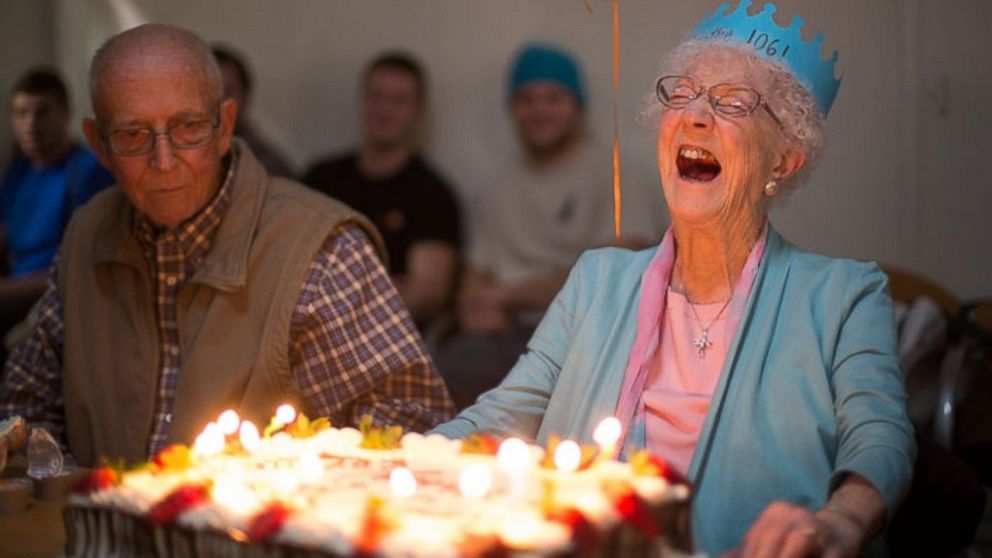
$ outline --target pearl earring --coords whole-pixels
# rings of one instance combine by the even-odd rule
[[[771,197],[777,194],[779,185],[775,180],[769,180],[764,187],[764,191],[765,195]]]

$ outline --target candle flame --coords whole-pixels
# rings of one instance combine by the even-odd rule
[[[246,420],[241,423],[239,431],[239,438],[243,448],[250,453],[256,451],[260,444],[260,436],[257,428],[250,420]]]
[[[309,482],[314,482],[319,480],[323,477],[324,469],[324,465],[318,454],[311,450],[304,450],[300,452],[299,465],[302,478]]]
[[[569,472],[573,472],[577,470],[581,461],[581,449],[577,443],[571,440],[564,440],[558,444],[555,451],[554,458],[554,462],[556,466],[560,471]]]
[[[224,435],[232,435],[238,431],[240,420],[238,413],[234,410],[228,409],[223,412],[219,417],[217,423]]]
[[[276,411],[275,417],[275,421],[282,425],[292,424],[296,417],[296,411],[294,407],[287,403],[279,406]]]
[[[209,422],[202,433],[198,435],[194,443],[193,452],[195,455],[204,457],[222,453],[225,443],[225,437],[219,426],[213,422]]]
[[[518,438],[509,438],[501,444],[497,453],[497,460],[501,468],[508,473],[521,472],[527,467],[530,455],[530,451],[526,443]]]
[[[468,464],[462,471],[459,480],[459,487],[462,493],[466,498],[473,499],[478,499],[483,497],[488,493],[493,481],[492,473],[486,465],[478,463]]]
[[[417,489],[417,482],[412,472],[407,467],[396,467],[391,472],[389,480],[390,489],[395,497],[402,499],[408,498],[414,495]]]
[[[616,444],[619,439],[621,432],[621,423],[616,417],[607,417],[600,422],[593,433],[593,440],[602,448],[611,447]]]

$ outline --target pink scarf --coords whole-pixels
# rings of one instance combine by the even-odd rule
[[[669,285],[675,257],[675,246],[673,233],[670,227],[664,237],[654,258],[642,275],[641,284],[641,296],[638,308],[636,336],[632,346],[615,415],[624,427],[621,439],[625,448],[630,444],[639,447],[643,446],[643,440],[626,439],[630,433],[637,432],[638,438],[643,438],[644,412],[642,398],[645,384],[650,372],[652,360],[660,341],[660,329],[664,315],[667,289]],[[745,296],[734,296],[729,311],[742,316],[765,248],[768,226],[766,221],[737,281],[733,291],[741,290]]]

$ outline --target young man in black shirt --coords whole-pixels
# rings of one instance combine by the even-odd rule
[[[424,324],[444,310],[451,300],[458,263],[460,232],[458,205],[447,183],[417,152],[418,130],[426,109],[426,88],[424,72],[416,61],[404,54],[388,53],[375,59],[366,69],[360,93],[363,139],[357,151],[324,159],[311,166],[303,178],[303,182],[365,213],[378,227],[385,241],[389,257],[389,272],[401,296],[418,324]]]

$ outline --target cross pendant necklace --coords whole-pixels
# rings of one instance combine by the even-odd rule
[[[692,345],[698,349],[698,355],[701,359],[705,357],[705,352],[713,343],[708,337],[708,328],[703,328],[702,333],[700,337],[693,338]]]
[[[720,317],[726,309],[732,299],[732,292],[730,298],[728,298],[715,316],[708,325],[704,326],[700,320],[694,304],[689,297],[688,292],[685,292],[685,298],[689,305],[696,322],[701,330],[701,335],[692,339],[692,346],[697,349],[697,353],[700,358],[705,358],[707,350],[714,344],[708,337],[708,331]]]

